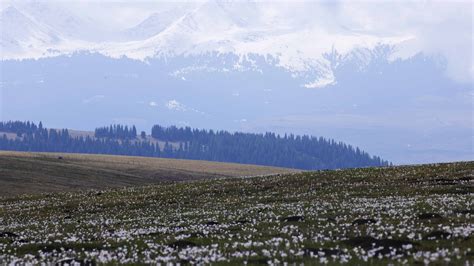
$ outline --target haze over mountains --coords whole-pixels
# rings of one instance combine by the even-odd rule
[[[345,3],[224,1],[211,0],[196,2],[142,2],[135,4],[93,3],[88,5],[68,2],[2,1],[0,18],[1,80],[0,120],[42,120],[54,127],[89,129],[108,123],[132,123],[144,129],[156,123],[257,132],[269,131],[302,133],[329,137],[348,142],[396,163],[445,161],[473,159],[472,132],[472,31],[470,3],[460,3],[447,7],[441,4],[423,5],[416,2],[402,9],[393,4],[393,10],[402,12],[415,28],[407,27],[408,22],[397,22],[391,14],[377,14],[378,10],[362,3],[354,6]],[[388,17],[382,24],[376,19],[383,15]],[[124,17],[120,22],[112,16]]]

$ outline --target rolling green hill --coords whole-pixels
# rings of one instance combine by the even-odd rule
[[[59,192],[88,189],[103,189],[107,188],[155,184],[165,182],[197,180],[207,178],[251,176],[293,172],[298,171],[282,168],[226,163],[199,161],[124,156],[46,153],[35,153],[0,151],[0,196],[10,196],[26,193]]]

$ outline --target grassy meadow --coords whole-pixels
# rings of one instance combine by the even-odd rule
[[[162,263],[230,265],[302,263],[310,265],[315,264],[381,265],[396,264],[472,265],[474,261],[474,223],[473,200],[474,161],[444,164],[294,173],[247,178],[232,177],[165,183],[145,186],[4,197],[0,199],[0,264],[19,263],[48,263],[93,265],[98,264],[149,264]]]

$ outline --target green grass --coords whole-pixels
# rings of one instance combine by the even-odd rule
[[[163,262],[200,263],[221,265],[258,264],[289,262],[309,264],[326,263],[330,265],[346,262],[356,265],[365,264],[375,265],[424,263],[465,265],[474,263],[474,252],[473,190],[474,162],[383,168],[312,172],[250,178],[227,178],[104,190],[100,193],[94,190],[8,198],[0,199],[0,232],[13,232],[19,237],[0,237],[0,265],[16,260],[33,263],[54,263],[66,258],[75,258],[84,262],[135,264]],[[441,231],[448,238],[428,239],[427,235]],[[375,219],[376,223],[356,225],[353,221],[361,219]],[[421,219],[428,213],[438,214],[441,218]],[[301,221],[285,221],[289,216],[302,216]]]

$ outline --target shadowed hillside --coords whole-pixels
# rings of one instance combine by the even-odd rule
[[[137,185],[143,185],[176,181],[195,180],[207,178],[250,176],[292,172],[297,170],[281,168],[215,162],[136,157],[124,156],[95,155],[48,153],[29,153],[0,151],[0,196],[9,196],[27,193],[56,192],[86,189],[99,189]]]

